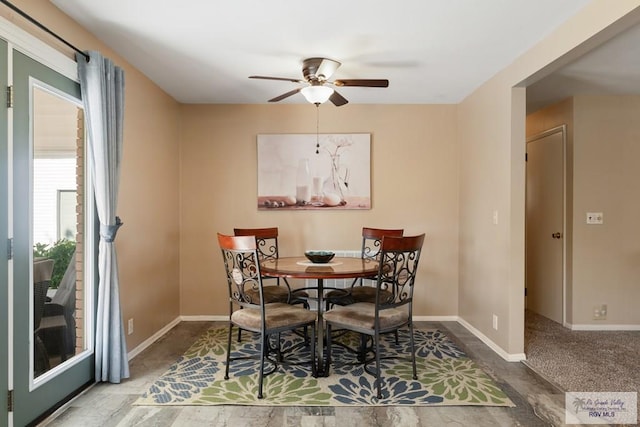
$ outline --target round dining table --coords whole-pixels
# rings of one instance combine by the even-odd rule
[[[350,257],[334,257],[329,263],[312,263],[305,256],[300,257],[281,257],[277,259],[269,259],[261,262],[261,273],[266,276],[275,277],[303,279],[313,279],[317,280],[317,286],[294,289],[292,293],[298,292],[295,298],[299,298],[303,295],[299,291],[305,291],[306,297],[317,301],[317,368],[319,376],[327,376],[329,369],[324,364],[324,322],[323,318],[324,306],[324,291],[337,289],[324,287],[324,279],[364,278],[376,276],[378,269],[378,262],[374,260]],[[309,293],[308,291],[316,291],[314,295]]]

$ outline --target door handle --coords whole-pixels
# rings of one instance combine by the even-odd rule
[[[556,232],[552,234],[552,238],[556,239],[560,239],[562,236],[562,234],[560,232]]]

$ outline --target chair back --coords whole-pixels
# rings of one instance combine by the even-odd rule
[[[33,266],[33,279],[34,283],[45,281],[50,281],[53,273],[54,263],[55,262],[53,259],[45,258],[34,259]]]
[[[33,310],[34,330],[38,330],[44,312],[44,308],[46,300],[46,295],[51,282],[54,264],[54,260],[49,259],[34,260],[33,267],[34,297],[33,302]]]
[[[218,233],[218,240],[222,253],[226,273],[229,292],[229,296],[231,305],[235,304],[244,307],[250,306],[254,308],[263,307],[263,293],[259,261],[260,257],[259,252],[256,247],[256,239],[252,236],[229,236]],[[259,301],[246,292],[250,289],[258,291]]]
[[[379,269],[377,279],[377,293],[375,301],[379,301],[378,307],[382,309],[409,304],[411,310],[415,280],[422,248],[425,237],[424,233],[417,236],[396,237],[392,236],[383,236],[381,244]],[[385,289],[388,293],[382,294]]]
[[[278,258],[278,227],[271,227],[267,228],[234,228],[234,236],[255,236],[256,246],[260,261]]]
[[[361,257],[367,259],[379,260],[379,258],[381,247],[381,243],[383,236],[393,236],[398,237],[403,236],[404,229],[382,229],[363,227],[362,232],[362,244]]]
[[[71,257],[69,263],[61,280],[57,290],[51,301],[52,304],[56,304],[64,307],[65,311],[71,312],[75,311],[76,282],[77,278],[76,269],[76,253],[74,252]]]

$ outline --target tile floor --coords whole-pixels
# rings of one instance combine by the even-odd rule
[[[515,404],[514,408],[492,407],[253,407],[231,406],[189,407],[144,407],[131,405],[179,356],[214,322],[182,322],[130,362],[131,378],[118,385],[110,384],[97,384],[42,422],[41,426],[95,427],[116,426],[193,426],[276,426],[283,427],[306,426],[356,427],[373,426],[509,426],[538,426],[561,425],[564,413],[562,404],[564,397],[559,391],[519,362],[506,362],[457,322],[418,322],[417,327],[439,328],[446,332],[488,373],[493,376]]]

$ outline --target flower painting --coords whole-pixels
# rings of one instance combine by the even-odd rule
[[[272,135],[258,135],[257,142],[258,177],[258,210],[357,209],[371,209],[370,186],[370,134],[274,134]]]

